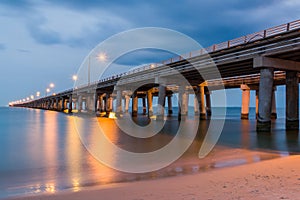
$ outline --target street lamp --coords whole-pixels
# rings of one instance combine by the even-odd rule
[[[44,96],[47,96],[50,91],[50,89],[48,87],[46,90],[46,95]]]
[[[40,93],[39,91],[36,93],[36,97],[40,97]]]
[[[78,77],[77,75],[73,75],[72,78],[74,81],[77,81]]]
[[[96,57],[99,61],[104,62],[107,60],[107,54],[103,52],[99,53]],[[88,86],[90,86],[90,69],[91,57],[89,54],[88,61]]]
[[[56,86],[52,83],[51,82],[49,86],[51,87],[49,88],[54,88]]]

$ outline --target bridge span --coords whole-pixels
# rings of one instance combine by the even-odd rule
[[[286,24],[281,25],[208,47],[203,49],[173,58],[158,64],[152,64],[128,72],[103,79],[91,84],[81,86],[61,92],[55,95],[51,95],[28,101],[18,101],[10,103],[10,106],[35,108],[60,111],[66,110],[70,113],[75,110],[79,112],[85,110],[103,116],[107,116],[114,111],[118,117],[124,112],[130,112],[133,116],[137,116],[138,110],[138,98],[142,98],[143,113],[150,117],[154,114],[159,118],[167,114],[172,114],[172,96],[178,92],[179,110],[179,117],[187,115],[188,109],[189,96],[193,93],[195,114],[200,115],[200,119],[207,119],[211,114],[211,92],[221,89],[238,88],[242,89],[242,100],[241,119],[247,119],[249,112],[250,90],[256,90],[257,131],[271,131],[271,118],[276,118],[275,93],[277,85],[286,85],[286,129],[299,129],[299,87],[300,53],[300,19]],[[162,106],[153,114],[153,96],[158,96],[158,104]],[[177,83],[175,70],[186,79],[188,83]],[[222,78],[215,78],[212,65],[216,66]],[[167,101],[168,113],[163,112]],[[202,72],[209,75],[203,77]],[[131,98],[132,106],[128,106]],[[112,107],[114,99],[116,106]]]

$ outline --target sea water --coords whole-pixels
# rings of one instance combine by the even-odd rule
[[[146,173],[128,173],[116,170],[103,164],[86,149],[78,133],[78,126],[74,116],[63,113],[34,109],[0,107],[0,198],[48,193],[54,193],[65,190],[78,191],[91,186],[99,186],[111,183],[117,183],[175,176],[179,174],[200,173],[222,167],[227,167],[300,153],[300,146],[298,132],[285,132],[284,109],[278,109],[278,119],[272,122],[272,134],[256,134],[255,108],[250,108],[249,120],[240,120],[240,108],[227,108],[226,116],[222,115],[223,108],[213,108],[212,111],[217,118],[226,118],[225,124],[216,146],[205,158],[199,158],[198,154],[203,138],[198,134],[192,144],[180,159],[161,169]],[[97,145],[97,141],[94,136],[98,134],[92,123],[96,121],[106,130],[107,136],[112,142],[120,147],[129,151],[142,152],[152,151],[161,148],[170,142],[176,133],[179,122],[176,115],[178,109],[174,108],[174,115],[167,118],[164,129],[153,139],[139,139],[127,135],[117,128],[113,119],[101,118],[90,116],[84,116],[87,124],[81,126],[82,130],[88,134],[88,140],[92,143]],[[210,120],[199,122],[199,132],[206,130]],[[141,125],[149,119],[145,116],[139,115],[140,121],[136,121]],[[189,108],[188,120],[193,120],[193,109]],[[112,159],[116,159],[112,152]]]

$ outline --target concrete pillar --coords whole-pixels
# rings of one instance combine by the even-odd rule
[[[199,91],[195,91],[194,100],[194,114],[197,115],[199,114],[199,99],[198,101],[199,95],[196,94],[197,92],[199,94]]]
[[[110,111],[113,112],[114,108],[113,104],[113,100],[114,100],[112,95],[111,94],[109,99],[110,103],[109,101],[110,108]]]
[[[200,86],[200,119],[204,120],[205,118],[206,120],[206,110],[205,103],[204,94],[205,94],[204,90],[204,86]]]
[[[129,95],[125,95],[125,112],[128,113],[129,108],[130,96]]]
[[[138,110],[138,99],[137,92],[134,92],[132,95],[132,116],[135,117],[137,116]]]
[[[259,92],[257,89],[255,92],[255,99],[256,97],[255,102],[255,107],[256,109],[255,108],[256,117],[257,119],[258,115],[258,108],[259,96]]]
[[[121,90],[117,90],[116,105],[116,113],[118,114],[122,113],[122,91]]]
[[[94,107],[93,111],[96,112],[98,111],[98,106],[99,102],[98,104],[99,100],[99,96],[96,91],[93,97]]]
[[[211,116],[212,113],[211,108],[211,98],[210,94],[211,94],[208,90],[206,93],[205,91],[206,105],[206,111],[208,116]]]
[[[65,107],[66,109],[66,105],[65,102],[66,104],[66,99],[65,98],[61,98],[61,109],[59,110],[64,111]]]
[[[188,100],[186,90],[186,86],[179,86],[178,103],[179,103],[178,108],[179,108],[178,112],[179,117],[184,116],[188,115],[187,114],[187,112]]]
[[[147,112],[146,103],[146,99],[144,96],[142,99],[143,113],[145,116]]]
[[[257,131],[260,132],[270,132],[271,128],[271,118],[272,98],[273,83],[274,73],[274,69],[272,68],[261,68],[260,71],[259,95],[259,104],[257,122]]]
[[[276,98],[275,94],[276,88],[275,86],[272,92],[272,108],[271,115],[271,119],[277,119],[276,103]]]
[[[98,102],[97,111],[99,112],[103,112],[104,111],[103,106],[103,97],[104,96],[100,95],[98,97]]]
[[[82,97],[80,94],[78,97],[78,112],[81,112],[82,110],[83,103],[82,98]]]
[[[153,115],[153,98],[152,89],[151,89],[147,91],[147,101],[148,115],[149,117]]]
[[[298,130],[299,128],[299,97],[298,72],[292,71],[286,71],[286,129],[289,130]]]
[[[72,95],[70,95],[69,98],[69,102],[68,113],[72,113],[73,105],[72,106],[73,102]]]
[[[158,102],[157,113],[157,117],[162,117],[164,116],[165,104],[166,91],[166,87],[164,85],[160,85],[159,87]]]
[[[60,101],[57,97],[56,99],[56,104],[55,109],[58,110],[59,110],[59,109],[60,105],[59,107]]]
[[[113,100],[111,94],[107,93],[106,94],[106,109],[107,115],[110,111],[111,113],[113,108],[112,101]]]
[[[248,119],[249,117],[249,112],[250,96],[250,89],[247,84],[242,84],[240,87],[240,88],[242,91],[242,98],[241,115],[241,119]]]
[[[168,113],[169,115],[173,114],[172,101],[172,95],[168,95],[167,97],[168,105]]]

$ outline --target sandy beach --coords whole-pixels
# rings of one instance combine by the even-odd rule
[[[15,200],[78,200],[87,199],[91,200],[108,199],[126,199],[131,200],[154,199],[158,200],[173,199],[185,199],[189,200],[196,199],[214,200],[245,199],[290,199],[295,200],[300,199],[300,156],[289,156],[250,164],[227,168],[218,169],[206,172],[160,179],[107,185],[99,187],[85,188],[78,192],[61,192],[52,194],[15,198]]]

